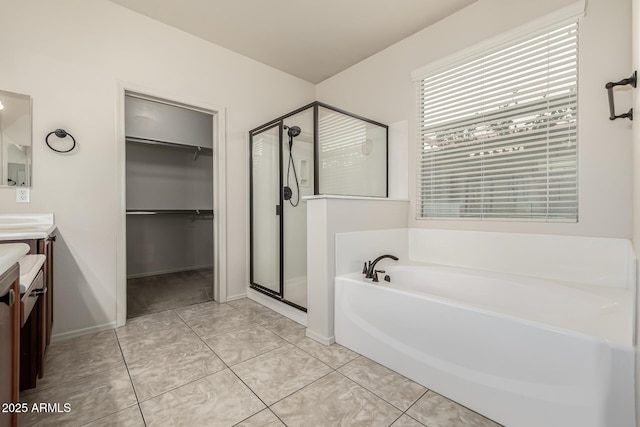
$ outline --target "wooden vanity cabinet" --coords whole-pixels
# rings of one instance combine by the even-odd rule
[[[44,254],[46,259],[41,272],[36,277],[30,291],[21,296],[20,311],[20,391],[35,387],[37,378],[42,378],[44,374],[46,351],[50,342],[53,322],[53,307],[54,287],[53,272],[55,235],[50,235],[44,239],[30,239],[11,241],[7,241],[3,243],[25,243],[29,245],[31,254]]]
[[[0,276],[0,340],[1,344],[0,349],[0,403],[18,403],[19,394],[19,357],[20,309],[19,276],[19,267],[17,263]],[[0,427],[17,426],[17,412],[13,411],[6,412],[0,411]]]
[[[46,300],[44,274],[42,269],[34,279],[30,288],[21,297],[21,307],[20,311],[21,315],[20,348],[20,390],[32,388],[36,386],[36,378],[42,378],[44,371],[44,362],[46,346]]]

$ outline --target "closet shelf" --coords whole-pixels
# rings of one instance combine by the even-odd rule
[[[167,146],[182,149],[190,150],[194,150],[194,161],[202,154],[212,154],[213,149],[209,147],[190,145],[178,143],[159,140],[150,139],[128,136],[125,137],[127,142],[146,144]]]
[[[206,215],[213,215],[213,210],[187,209],[159,209],[155,210],[151,209],[127,209],[126,212],[127,215],[145,215],[168,214],[183,214]]]

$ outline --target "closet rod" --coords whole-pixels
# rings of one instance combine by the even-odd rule
[[[165,141],[159,140],[149,139],[136,137],[126,136],[125,138],[127,142],[141,143],[146,144],[157,145],[161,145],[184,149],[195,150],[195,153],[199,156],[200,153],[212,153],[214,149],[207,147],[197,146]]]
[[[127,210],[126,213],[128,215],[144,215],[167,214],[184,214],[207,215],[213,215],[213,210],[186,209],[177,209],[157,210],[135,209]]]

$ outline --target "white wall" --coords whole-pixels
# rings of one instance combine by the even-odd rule
[[[408,180],[410,201],[408,227],[509,232],[559,234],[627,238],[633,237],[636,254],[640,253],[640,191],[640,133],[636,119],[632,150],[631,122],[624,120],[609,121],[607,96],[604,83],[628,77],[633,69],[640,69],[640,35],[637,27],[640,22],[640,0],[587,0],[586,14],[580,24],[579,51],[579,222],[575,224],[555,224],[491,221],[466,221],[416,220],[416,111],[415,88],[410,78],[411,71],[544,15],[572,2],[572,0],[479,0],[463,10],[415,34],[333,77],[318,84],[316,90],[317,99],[384,123],[392,123],[407,120],[409,132]],[[616,105],[620,113],[629,109],[631,90],[627,88],[616,93]],[[635,24],[633,68],[630,54],[632,20]],[[640,355],[637,351],[637,395],[640,396]],[[635,109],[640,113],[640,97],[636,96]],[[636,409],[640,415],[640,400]],[[640,307],[640,293],[636,304]],[[635,9],[631,15],[631,2]],[[640,331],[640,318],[636,330]]]
[[[640,126],[637,119],[633,123],[633,243],[636,256],[640,255]],[[633,24],[632,45],[633,70],[638,70],[640,67],[640,0],[632,0],[632,20]],[[636,396],[640,397],[640,316],[636,313],[636,335],[635,339],[636,347]],[[636,114],[640,111],[640,98],[636,90],[634,93],[633,107]],[[640,427],[640,398],[637,398],[636,402],[636,418],[638,427]],[[640,293],[636,287],[636,312],[640,307]]]
[[[573,0],[478,0],[477,2],[317,85],[316,95],[319,100],[384,123],[393,123],[404,120],[409,121],[409,227],[581,235],[631,238],[631,141],[630,122],[623,120],[609,122],[607,96],[604,86],[606,82],[627,77],[631,72],[630,49],[630,0],[588,0],[585,15],[580,24],[579,74],[579,224],[556,224],[490,221],[467,221],[415,220],[416,164],[416,107],[415,88],[410,77],[411,71],[535,19],[571,3]],[[628,108],[630,90],[615,99],[621,110]]]
[[[342,196],[316,196],[308,200],[307,211],[307,257],[308,303],[306,335],[326,345],[334,342],[334,280],[336,273],[336,252],[335,235],[342,232],[406,228],[408,202],[400,200],[365,198],[351,198]]]
[[[636,273],[636,261],[629,239],[553,235],[426,229],[410,229],[408,241],[411,261],[490,271],[612,288],[633,290]]]
[[[127,277],[139,277],[165,273],[213,267],[213,221],[211,216],[205,215],[197,216],[193,214],[167,214],[165,215],[127,215],[127,233],[126,237],[127,249],[126,259]]]
[[[0,213],[54,212],[59,229],[56,254],[56,317],[53,333],[60,334],[114,324],[116,315],[116,254],[117,208],[116,149],[118,82],[149,88],[151,92],[173,93],[177,99],[191,99],[195,102],[226,107],[227,201],[227,242],[228,296],[244,295],[248,281],[246,266],[247,196],[247,132],[256,126],[314,100],[314,85],[140,15],[105,0],[24,0],[18,1],[0,0],[0,51],[3,63],[0,69],[0,88],[33,96],[34,118],[33,185],[30,204],[15,204],[15,190],[0,188]],[[78,140],[78,148],[71,154],[59,155],[44,145],[44,135],[57,128],[65,128]]]

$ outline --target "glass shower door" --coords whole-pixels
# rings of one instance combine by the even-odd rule
[[[279,124],[250,135],[251,169],[251,204],[250,208],[251,216],[251,253],[252,259],[250,271],[250,276],[251,283],[273,294],[282,296],[282,291],[280,275],[282,258],[280,241],[282,216],[280,215],[281,203],[280,146],[282,128]]]
[[[289,303],[293,304],[298,308],[307,309],[307,201],[302,198],[314,195],[314,129],[313,125],[314,113],[313,107],[307,109],[284,119],[283,141],[282,172],[285,194],[290,192],[290,197],[283,197],[283,298]]]

